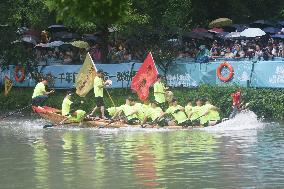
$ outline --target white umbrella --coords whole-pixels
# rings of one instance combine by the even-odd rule
[[[232,32],[228,34],[224,37],[227,38],[237,38],[241,37],[241,32]]]
[[[241,36],[246,37],[253,37],[251,38],[256,37],[262,36],[267,34],[262,30],[259,28],[248,28],[246,29],[240,33]]]

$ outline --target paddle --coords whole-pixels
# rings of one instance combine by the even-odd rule
[[[4,116],[0,118],[0,120],[2,120],[17,113],[19,113],[24,110],[32,106],[32,104],[30,104],[26,106],[13,112],[11,112]]]
[[[68,117],[66,117],[66,118],[62,120],[59,124],[47,124],[43,126],[43,129],[48,128],[52,128],[50,127],[56,126],[63,125],[66,120],[68,120]]]

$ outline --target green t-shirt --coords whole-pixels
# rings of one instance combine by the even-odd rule
[[[94,91],[95,97],[103,97],[103,85],[104,87],[103,83],[103,79],[97,76],[96,76],[94,80]]]
[[[34,90],[32,97],[33,98],[44,95],[45,91],[46,93],[45,85],[41,82],[37,84]]]
[[[134,110],[134,106],[127,105],[123,105],[122,104],[121,109],[126,117],[128,121],[129,120],[130,120],[134,118],[138,118],[137,114],[136,113],[134,114],[132,114],[133,112]],[[130,116],[129,116],[131,113],[132,115]]]
[[[170,106],[166,111],[167,114],[169,114],[173,115],[174,118],[178,123],[179,124],[184,122],[187,121],[187,117],[185,113],[186,112],[180,111],[179,111],[176,113],[174,113],[176,110],[184,108],[182,106],[178,105],[177,106],[173,107],[175,106]]]
[[[200,117],[203,113],[203,109],[202,106],[196,106],[192,107],[192,116],[190,118],[191,121],[195,120]]]
[[[110,116],[114,116],[117,112],[121,110],[121,107],[111,107],[107,109],[108,112]]]
[[[85,115],[86,115],[86,112],[82,110],[78,110],[74,111],[76,112],[76,117],[72,117],[68,120],[72,121],[79,122],[83,120]]]
[[[65,116],[69,114],[70,112],[70,107],[73,102],[67,98],[65,97],[62,104],[62,115]]]
[[[185,112],[187,116],[192,112],[192,109],[193,107],[189,105],[185,106]]]
[[[205,111],[209,110],[209,113],[205,116],[207,121],[216,121],[220,120],[220,116],[218,111],[214,110],[211,109],[215,107],[211,104],[207,104],[203,106],[205,106]]]
[[[164,103],[166,101],[165,98],[165,87],[163,83],[161,82],[156,82],[154,85],[154,93],[155,101],[159,103]]]
[[[162,115],[163,111],[160,107],[155,107],[157,108],[150,108],[148,111],[147,117],[150,117],[152,121],[156,120],[158,118]]]

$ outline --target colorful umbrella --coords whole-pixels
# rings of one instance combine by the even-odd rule
[[[241,33],[240,35],[241,32],[232,32],[228,34],[224,37],[227,38],[237,38],[241,37]]]
[[[209,28],[220,27],[227,26],[232,24],[232,20],[228,18],[219,18],[215,20],[214,19],[211,23],[210,21]]]
[[[214,28],[207,31],[210,31],[208,32],[215,33],[221,33],[225,31],[221,28]]]
[[[267,34],[262,30],[259,28],[249,28],[247,29],[246,29],[242,32],[240,34],[241,36],[246,37],[257,37],[262,36]]]
[[[88,49],[90,47],[88,43],[84,41],[75,41],[70,43],[72,44],[72,45],[78,48],[84,49]]]

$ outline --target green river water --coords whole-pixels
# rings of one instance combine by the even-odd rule
[[[38,188],[47,189],[61,189],[78,188],[82,189],[97,188],[104,188],[108,189],[117,188],[206,188],[284,188],[284,125],[273,123],[265,124],[257,120],[252,111],[246,114],[239,115],[236,119],[211,128],[179,131],[140,129],[94,129],[58,128],[42,129],[45,121],[36,116],[28,117],[14,117],[0,122],[0,188],[7,189],[13,188],[28,189]]]

